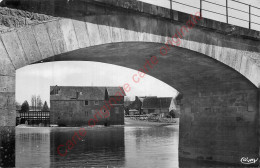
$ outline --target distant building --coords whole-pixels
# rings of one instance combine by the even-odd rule
[[[88,120],[93,119],[95,114],[103,108],[101,107],[108,106],[108,104],[111,104],[110,109],[108,108],[107,109],[110,115],[107,118],[103,117],[104,118],[98,117],[96,124],[99,125],[109,124],[114,125],[124,125],[124,106],[123,108],[125,92],[122,87],[80,87],[58,86],[50,86],[50,119],[51,124],[56,124],[62,126],[81,126],[88,125]]]
[[[129,114],[132,115],[136,114],[138,114],[136,113],[141,114],[142,101],[143,99],[136,96],[135,99],[135,101],[134,101],[128,106],[129,110]],[[131,114],[130,112],[131,110]]]
[[[175,114],[174,117],[178,118],[179,117],[178,112],[179,114],[179,107],[177,104],[175,99],[171,97],[137,97],[136,95],[135,101],[131,104],[129,106],[129,111],[131,111],[133,116],[133,114],[137,114],[137,110],[139,113],[140,114],[149,114],[153,113],[159,114],[163,117],[167,116],[171,112]]]
[[[174,99],[171,97],[160,98],[154,97],[148,97],[143,100],[142,108],[142,112],[145,114],[156,113],[161,115],[161,117],[164,117],[168,115],[170,111],[174,109]]]

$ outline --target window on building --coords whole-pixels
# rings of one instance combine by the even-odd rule
[[[89,105],[89,101],[87,100],[85,100],[84,104],[86,105],[84,106],[88,106]]]
[[[99,105],[99,101],[94,101],[95,106],[96,105]]]
[[[51,91],[51,95],[58,95],[60,90],[61,89],[55,88]]]

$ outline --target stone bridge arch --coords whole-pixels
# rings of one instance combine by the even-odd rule
[[[182,112],[180,124],[180,141],[179,152],[181,157],[233,163],[239,164],[241,157],[258,157],[259,148],[258,133],[259,104],[258,91],[260,84],[259,54],[256,49],[251,49],[247,42],[236,46],[228,47],[229,43],[224,39],[224,35],[216,36],[217,33],[209,33],[196,27],[189,30],[183,37],[179,46],[164,45],[171,37],[186,24],[172,23],[152,18],[140,16],[110,15],[100,15],[71,19],[57,18],[53,20],[16,29],[1,33],[0,50],[1,55],[0,62],[0,72],[1,126],[7,126],[11,127],[15,125],[15,70],[30,64],[38,63],[42,61],[79,60],[97,61],[124,66],[137,70],[145,65],[146,61],[155,55],[158,59],[158,65],[147,73],[169,84],[185,94],[182,103]],[[167,55],[160,55],[161,47],[167,47]],[[198,41],[192,41],[200,36],[204,37]],[[159,28],[160,25],[167,25],[163,28]],[[249,47],[251,51],[246,51]]]

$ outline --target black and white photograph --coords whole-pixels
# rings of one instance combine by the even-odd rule
[[[86,168],[215,168],[260,167],[260,0],[0,0],[0,167],[6,168],[75,168],[79,167]]]

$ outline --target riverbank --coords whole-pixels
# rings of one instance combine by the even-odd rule
[[[162,126],[175,125],[179,125],[179,120],[178,118],[174,118],[172,122],[171,123],[165,122],[156,122],[141,120],[136,120],[129,118],[125,118],[125,126]],[[18,125],[17,128],[42,128],[39,126],[30,126],[32,125],[20,124],[22,125]],[[59,126],[55,126],[51,125],[50,127],[57,127]],[[104,127],[101,125],[99,126],[94,126],[97,127]],[[81,126],[84,127],[89,127],[87,126]],[[63,127],[58,127],[61,128]],[[42,127],[44,127],[43,125]]]
[[[179,125],[179,118],[178,120],[177,118],[173,120],[176,121],[171,123],[157,122],[144,121],[138,120],[134,120],[129,118],[125,118],[125,125],[128,126],[160,126],[175,125]]]
[[[49,127],[51,126],[47,126],[43,124],[35,125],[19,124],[21,125],[18,125],[15,127],[20,128],[38,128],[45,127]]]

